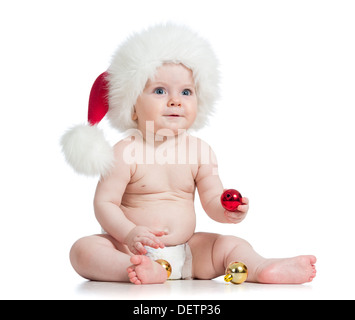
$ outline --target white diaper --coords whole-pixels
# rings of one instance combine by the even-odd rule
[[[169,262],[172,268],[172,272],[168,280],[188,279],[192,279],[192,256],[190,248],[186,242],[186,244],[156,249],[146,246],[145,247],[148,252],[147,252],[146,256],[153,260],[163,259]]]

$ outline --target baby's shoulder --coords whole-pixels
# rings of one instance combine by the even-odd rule
[[[126,138],[119,141],[115,144],[114,143],[113,149],[115,153],[123,153],[125,149],[129,147],[130,146],[132,142]]]
[[[113,148],[114,152],[122,154],[128,150],[128,151],[134,147],[140,146],[143,145],[144,141],[142,136],[139,132],[138,130],[132,130],[128,132],[126,136],[125,136],[113,146]]]
[[[134,155],[135,145],[131,139],[126,138],[119,141],[112,147],[113,149],[114,157],[116,161],[116,165],[123,167],[125,167],[130,170],[131,174],[136,171],[136,160],[134,156],[132,156],[132,152]]]
[[[207,142],[200,138],[192,135],[190,133],[187,137],[187,140],[189,144],[194,144],[198,146],[211,148],[209,144]]]
[[[199,153],[208,151],[211,152],[212,150],[212,149],[209,143],[208,143],[204,140],[198,137],[190,135],[188,135],[188,143],[191,151],[191,147],[194,148],[192,147],[196,146],[196,148],[199,152]]]
[[[198,162],[199,165],[204,164],[208,164],[215,163],[215,158],[216,158],[213,150],[209,144],[201,138],[189,135],[188,139],[188,147],[190,159],[192,158],[196,158]]]
[[[112,146],[114,147],[112,147],[115,159],[120,162],[124,160],[125,156],[124,155],[127,149],[128,147],[129,149],[129,142],[124,140],[121,140]]]

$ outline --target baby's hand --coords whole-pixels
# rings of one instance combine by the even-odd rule
[[[243,204],[238,206],[238,210],[235,212],[227,211],[227,209],[224,213],[225,216],[228,221],[228,222],[236,224],[241,222],[241,221],[245,219],[246,216],[249,209],[249,199],[243,196],[242,201]]]
[[[138,226],[133,228],[127,236],[125,240],[125,243],[133,254],[142,255],[146,254],[147,250],[143,246],[149,246],[156,249],[165,247],[162,241],[161,241],[156,237],[161,237],[167,233],[163,231],[152,230],[147,227],[142,226]]]

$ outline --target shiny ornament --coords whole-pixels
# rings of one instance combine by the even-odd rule
[[[172,272],[172,268],[169,262],[165,260],[161,259],[156,260],[154,261],[158,263],[166,270],[167,274],[167,278],[169,278]]]
[[[239,262],[233,262],[228,265],[228,266],[226,270],[226,274],[224,278],[225,282],[231,282],[235,284],[240,284],[246,281],[248,276],[248,272],[247,268],[243,263]]]
[[[233,212],[238,210],[239,205],[243,204],[242,203],[242,196],[237,190],[233,189],[229,189],[225,191],[224,191],[222,195],[221,196],[221,203],[224,209],[228,210]]]

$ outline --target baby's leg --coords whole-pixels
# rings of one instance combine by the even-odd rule
[[[230,262],[237,261],[243,262],[248,268],[248,277],[247,281],[251,282],[270,283],[290,283],[296,284],[312,281],[315,276],[315,269],[314,265],[316,261],[315,256],[302,256],[286,259],[266,259],[256,253],[249,243],[242,239],[231,236],[223,236],[216,234],[202,233],[198,233],[193,236],[189,242],[193,257],[193,273],[195,277],[203,279],[211,279],[224,274],[226,268]]]
[[[70,253],[70,258],[73,268],[83,277],[91,280],[117,282],[131,282],[135,284],[162,283],[166,281],[167,277],[167,272],[161,265],[151,260],[145,256],[132,256],[127,248],[118,242],[109,235],[95,235],[79,239],[73,246]]]
[[[78,241],[74,243],[70,252],[70,258],[73,268],[83,277],[91,280],[104,281],[113,281],[128,282],[129,280],[126,269],[131,265],[130,258],[131,258],[124,246],[119,243],[109,235],[94,235],[79,239]]]

